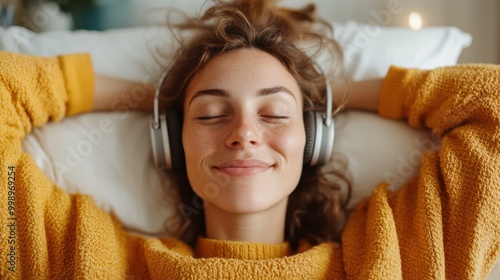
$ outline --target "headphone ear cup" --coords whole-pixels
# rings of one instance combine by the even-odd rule
[[[185,157],[182,142],[182,114],[173,105],[167,113],[167,119],[168,135],[170,147],[171,164],[171,168],[175,171],[179,172],[185,170]]]
[[[306,136],[306,142],[304,150],[304,164],[311,166],[318,166],[325,165],[330,159],[332,154],[334,142],[334,121],[331,117],[331,125],[327,126],[322,116],[322,112],[314,111],[306,111],[304,114],[304,121]]]
[[[315,111],[306,111],[303,116],[305,129],[306,138],[304,151],[303,164],[306,165],[310,165],[312,157],[313,157],[314,147],[316,139],[316,119],[315,121],[316,116],[314,112]]]
[[[330,160],[332,156],[334,141],[335,126],[333,117],[329,117],[331,118],[331,123],[328,127],[321,117],[321,144],[319,148],[319,155],[318,160],[316,164],[320,166],[327,164]],[[318,111],[317,113],[319,116],[320,114]]]

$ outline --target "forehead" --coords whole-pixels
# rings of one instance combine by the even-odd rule
[[[263,88],[268,88],[280,86],[287,88],[295,95],[297,100],[302,99],[300,90],[296,80],[277,58],[261,50],[249,49],[241,49],[230,52],[214,57],[198,72],[192,78],[188,86],[186,94],[186,100],[189,100],[197,91],[211,89],[222,89],[231,93],[255,92]]]

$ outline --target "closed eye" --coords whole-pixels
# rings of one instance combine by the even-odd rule
[[[228,116],[226,115],[215,115],[213,116],[203,116],[197,117],[195,118],[198,124],[199,123],[201,125],[213,125],[217,124],[224,123],[228,120]]]
[[[289,122],[289,116],[281,115],[261,115],[262,122],[263,121],[272,124],[284,124]]]
[[[224,118],[228,116],[226,115],[215,115],[213,116],[200,116],[195,118],[198,120],[211,120],[220,118]]]
[[[201,120],[209,120],[213,119],[227,117],[224,115],[218,115],[216,116],[201,116],[196,118],[196,119]],[[262,115],[263,118],[280,119],[287,119],[290,117],[286,116],[268,115]]]
[[[288,116],[272,115],[263,115],[261,116],[265,118],[278,119],[286,119],[290,118]]]
[[[211,120],[219,118],[225,117],[225,115],[219,115],[215,116],[202,116],[195,118],[198,120]]]

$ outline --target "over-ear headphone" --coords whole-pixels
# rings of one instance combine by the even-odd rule
[[[167,75],[167,71],[161,77],[159,85],[156,90],[154,100],[154,112],[150,124],[154,161],[157,166],[164,170],[171,169],[175,171],[185,170],[185,161],[184,152],[182,144],[182,126],[183,116],[175,106],[168,108],[166,113],[159,113],[159,100],[160,90]],[[334,142],[334,120],[332,116],[332,92],[330,84],[326,79],[326,90],[327,96],[325,112],[315,111],[304,111],[304,121],[306,138],[306,142],[304,152],[304,165],[315,166],[320,166],[326,164],[331,158]]]

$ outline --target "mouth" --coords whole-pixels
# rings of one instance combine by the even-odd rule
[[[232,176],[246,176],[258,174],[266,171],[272,168],[272,164],[260,160],[252,159],[246,159],[244,160],[232,160],[218,165],[214,167],[217,170]]]

